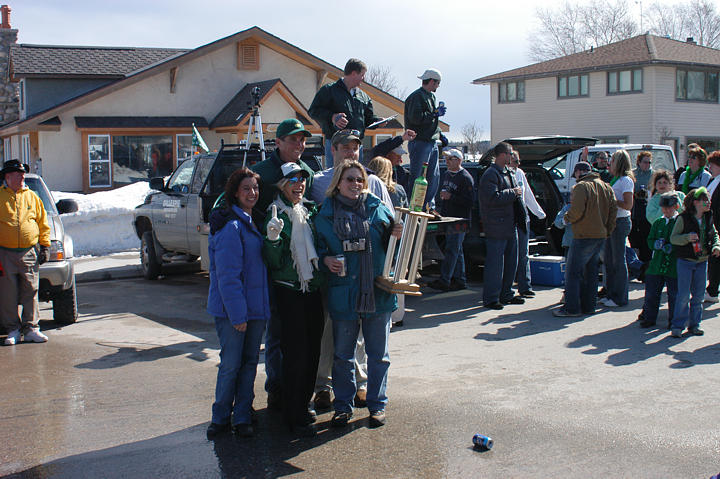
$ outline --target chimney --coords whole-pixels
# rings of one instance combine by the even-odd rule
[[[687,37],[686,42],[690,44],[697,45],[697,44],[693,37]]]
[[[10,20],[10,16],[11,8],[7,5],[2,5],[0,8],[1,17],[2,19],[2,23],[0,24],[0,28],[7,29],[11,29]]]

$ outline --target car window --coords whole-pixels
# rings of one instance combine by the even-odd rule
[[[671,150],[652,149],[651,152],[653,156],[651,166],[653,170],[664,169],[671,173],[675,173],[675,167],[673,161],[673,156]],[[637,155],[644,149],[636,149],[627,151],[631,156],[633,168],[636,166],[636,161]]]
[[[200,157],[197,161],[197,166],[193,178],[191,189],[191,193],[198,194],[203,184],[212,165],[214,158],[212,157]]]
[[[196,159],[188,159],[179,166],[168,183],[167,188],[173,192],[182,193],[188,193],[190,190],[190,186],[192,178],[193,169],[195,164]]]
[[[25,185],[38,195],[42,201],[46,212],[51,213],[57,214],[57,210],[50,194],[48,190],[44,184],[39,178],[33,177],[25,177]]]

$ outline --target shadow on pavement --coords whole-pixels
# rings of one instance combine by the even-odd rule
[[[61,458],[13,474],[5,475],[2,479],[15,479],[101,477],[105,478],[134,477],[174,478],[182,477],[281,477],[296,474],[304,471],[291,464],[290,460],[308,450],[320,447],[365,425],[366,421],[357,419],[344,429],[329,428],[329,421],[318,424],[318,435],[312,438],[297,439],[283,430],[280,419],[268,418],[269,414],[264,410],[257,413],[261,424],[259,431],[254,438],[237,438],[230,434],[221,436],[213,441],[206,440],[205,433],[207,423],[199,424],[179,431],[149,439]]]

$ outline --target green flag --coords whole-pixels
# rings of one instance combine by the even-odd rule
[[[209,149],[198,131],[193,122],[192,127],[192,146],[202,148],[205,152],[209,152]]]

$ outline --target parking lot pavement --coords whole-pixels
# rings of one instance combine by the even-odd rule
[[[138,279],[79,284],[80,320],[76,324],[56,329],[49,308],[40,313],[50,342],[0,348],[0,362],[3,366],[3,393],[0,397],[0,477],[275,477],[296,474],[300,477],[564,477],[707,477],[720,472],[719,388],[720,334],[719,305],[713,305],[705,312],[705,336],[671,339],[665,330],[641,330],[634,321],[642,299],[641,285],[633,283],[629,307],[605,311],[588,318],[554,318],[549,310],[560,297],[559,289],[541,289],[535,299],[499,312],[480,308],[481,285],[462,291],[409,298],[405,326],[391,333],[388,425],[376,430],[367,429],[367,411],[358,410],[348,430],[329,429],[330,412],[319,415],[320,435],[307,441],[288,436],[279,417],[265,409],[264,370],[258,369],[255,406],[259,417],[259,435],[251,440],[225,439],[209,443],[203,435],[209,421],[219,348],[211,319],[204,311],[208,278],[202,274],[187,274],[150,282]],[[489,452],[474,451],[470,440],[476,432],[493,437],[495,447]]]

